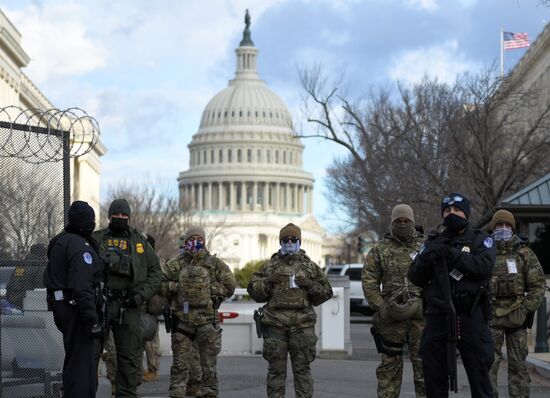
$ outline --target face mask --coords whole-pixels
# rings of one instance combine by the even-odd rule
[[[198,252],[204,248],[204,241],[201,239],[191,239],[186,242],[185,251],[187,252],[194,253]]]
[[[468,224],[468,220],[461,217],[453,213],[450,213],[444,218],[443,225],[447,227],[451,232],[457,232],[465,228]]]
[[[95,222],[93,222],[87,225],[80,229],[84,232],[88,234],[90,234],[95,230],[95,226],[96,226]]]
[[[178,247],[178,253],[181,255],[185,253],[185,248],[183,247]]]
[[[285,243],[281,242],[281,248],[280,250],[281,254],[285,255],[289,255],[294,254],[300,250],[300,240],[296,240],[296,242],[291,242],[293,241],[289,240]]]
[[[505,228],[496,228],[493,232],[493,237],[495,241],[507,241],[511,239],[513,235],[513,231],[509,229]]]
[[[403,242],[408,241],[412,238],[414,231],[414,227],[413,223],[409,221],[408,223],[402,224],[395,222],[392,226],[392,235],[399,240]]]
[[[112,217],[110,222],[109,225],[109,229],[114,232],[121,232],[127,229],[128,229],[128,219],[115,217]]]

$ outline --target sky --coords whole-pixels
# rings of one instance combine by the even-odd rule
[[[252,38],[259,51],[258,68],[260,76],[286,103],[297,126],[306,134],[314,128],[306,122],[301,110],[303,93],[299,83],[298,68],[321,65],[329,76],[347,81],[353,95],[361,95],[373,87],[393,87],[397,81],[413,84],[426,76],[452,82],[459,72],[476,72],[500,61],[500,31],[527,32],[532,42],[550,20],[550,8],[539,6],[537,0],[151,0],[33,0],[3,0],[1,7],[22,35],[22,46],[32,60],[24,71],[57,108],[80,107],[98,120],[102,139],[109,152],[102,158],[101,194],[122,179],[169,182],[177,186],[177,175],[188,168],[189,160],[187,145],[197,131],[203,109],[215,94],[225,88],[235,72],[235,50],[242,37],[244,10],[250,9]],[[313,173],[315,180],[314,213],[321,224],[334,233],[348,229],[342,215],[327,198],[328,194],[324,181],[327,169],[335,158],[347,155],[345,150],[329,142],[309,138],[304,140],[304,169]],[[526,51],[521,49],[505,52],[505,69],[511,69]]]

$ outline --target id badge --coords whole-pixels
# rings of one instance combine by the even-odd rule
[[[296,289],[294,288],[299,288],[295,281],[295,274],[289,276],[289,282],[290,288]]]
[[[458,270],[456,268],[452,268],[454,269],[450,271],[449,275],[458,282],[459,281],[463,278],[464,275]]]
[[[514,259],[507,259],[506,262],[508,270],[508,273],[512,274],[518,272],[516,263]]]
[[[183,306],[182,310],[184,314],[188,314],[189,312],[189,303],[187,302],[183,302]]]

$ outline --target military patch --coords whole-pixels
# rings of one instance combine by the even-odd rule
[[[91,265],[93,261],[92,255],[88,252],[84,252],[83,255],[84,262],[89,265]]]
[[[493,245],[493,239],[491,237],[487,237],[484,241],[483,243],[487,248],[491,248]]]
[[[464,246],[461,250],[461,251],[466,253],[470,253],[471,250],[470,249],[468,246]]]
[[[144,253],[144,247],[142,243],[137,243],[136,248],[137,253],[141,254]]]

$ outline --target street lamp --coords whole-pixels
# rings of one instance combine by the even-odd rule
[[[345,241],[347,245],[347,261],[348,265],[351,264],[351,248],[352,238],[349,236],[345,238]]]

